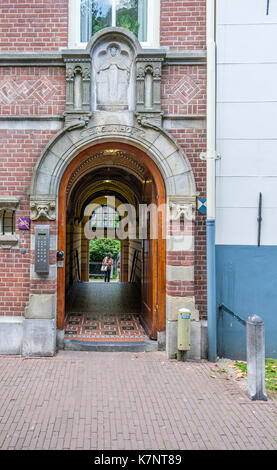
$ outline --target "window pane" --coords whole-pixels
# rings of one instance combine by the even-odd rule
[[[112,26],[112,6],[113,0],[81,0],[81,42],[88,42],[91,36],[101,29]]]
[[[1,234],[14,233],[14,224],[15,220],[14,213],[12,210],[5,210],[2,212],[1,221]]]
[[[97,208],[93,212],[91,216],[91,228],[116,228],[119,226],[120,218],[118,212],[112,207],[106,206],[102,206]]]
[[[136,35],[140,41],[147,41],[147,0],[116,0],[116,26],[128,29]]]

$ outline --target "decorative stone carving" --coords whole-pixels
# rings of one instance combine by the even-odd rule
[[[160,92],[161,84],[161,75],[163,56],[159,57],[143,57],[141,56],[136,59],[136,108],[137,114],[143,114],[143,121],[138,121],[143,126],[142,122],[150,122],[159,128],[161,125],[161,119],[162,117]]]
[[[195,221],[196,202],[196,198],[194,197],[173,197],[175,198],[170,198],[169,203],[170,219],[173,220],[180,220],[183,216],[185,221]]]
[[[65,123],[68,131],[71,131],[76,129],[80,129],[85,127],[88,125],[90,113],[89,115],[82,115],[78,117],[79,116],[73,115],[73,116],[70,114],[65,116]]]
[[[137,121],[140,126],[147,128],[151,128],[156,130],[159,131],[161,130],[161,114],[141,113],[136,113]]]
[[[56,220],[56,201],[53,199],[48,199],[44,198],[42,199],[36,200],[32,200],[30,204],[31,214],[30,213],[31,220],[35,221],[40,220]]]
[[[81,137],[86,138],[90,136],[95,136],[110,135],[119,134],[127,136],[134,136],[138,138],[143,138],[145,133],[143,130],[138,127],[114,124],[109,124],[105,125],[101,125],[87,128],[81,132]]]
[[[131,81],[133,61],[134,61],[133,52],[127,43],[119,37],[115,40],[106,40],[97,45],[92,54],[92,67],[94,80],[93,97],[93,103],[92,107],[94,111],[126,111],[132,109],[132,89],[134,85]]]
[[[97,110],[124,110],[128,109],[128,91],[130,80],[130,60],[126,52],[125,58],[122,52],[120,46],[114,43],[108,46],[104,56],[100,51],[99,56],[102,54],[103,58],[98,68],[96,68],[96,94]]]
[[[91,73],[90,58],[87,57],[85,53],[81,56],[76,57],[73,53],[70,57],[70,52],[67,52],[64,58],[66,66],[66,109],[65,116],[67,125],[67,118],[75,115],[81,112],[88,114],[90,113],[90,93]]]

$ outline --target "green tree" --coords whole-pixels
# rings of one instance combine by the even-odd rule
[[[120,251],[120,241],[111,239],[96,239],[94,240],[90,240],[89,250],[90,260],[90,261],[94,261],[101,262],[105,256],[109,253],[112,255],[112,258],[115,258]]]
[[[116,25],[123,28],[127,29],[134,33],[137,37],[139,28],[138,17],[138,0],[129,0],[125,1],[121,0],[120,7],[117,11],[116,20]]]

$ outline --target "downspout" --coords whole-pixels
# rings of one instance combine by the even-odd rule
[[[208,331],[208,360],[214,362],[217,358],[217,323],[216,300],[216,278],[215,255],[216,199],[215,198],[215,161],[217,157],[216,148],[216,53],[215,30],[215,16],[216,0],[207,0],[206,5],[206,36],[207,58],[207,149],[205,157],[206,161],[207,208],[206,232],[207,240],[207,309]]]

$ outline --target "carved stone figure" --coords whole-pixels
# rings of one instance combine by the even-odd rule
[[[122,51],[119,45],[120,44],[112,43],[107,48],[105,52],[100,52],[97,58],[101,58],[100,63],[96,69],[96,105],[98,110],[128,110],[128,91],[130,79],[130,60],[129,55],[126,51]]]
[[[194,221],[195,219],[195,201],[196,200],[192,199],[186,202],[176,201],[170,201],[169,203],[170,215],[171,220],[176,220],[176,221],[181,219],[181,217],[184,217],[184,220],[189,221]]]

